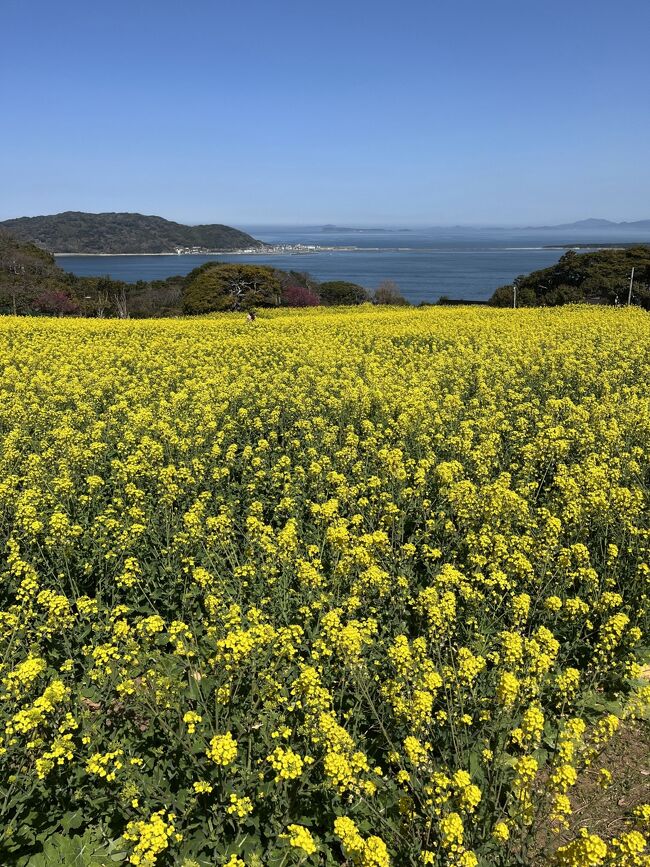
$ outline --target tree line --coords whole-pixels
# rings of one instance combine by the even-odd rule
[[[19,315],[75,315],[99,317],[140,318],[227,311],[249,310],[253,307],[304,307],[320,305],[353,305],[365,303],[404,305],[408,303],[394,283],[385,280],[372,294],[360,285],[346,281],[319,282],[306,273],[297,271],[284,271],[267,266],[210,262],[203,264],[185,276],[177,275],[164,280],[125,282],[106,277],[80,277],[62,270],[51,254],[28,242],[21,242],[0,228],[0,313]]]
[[[128,283],[106,277],[79,277],[61,269],[51,254],[30,243],[22,242],[0,228],[0,314],[76,316],[137,318],[191,315],[222,311],[245,311],[255,307],[307,307],[321,305],[356,305],[365,303],[403,305],[409,304],[395,283],[386,280],[372,293],[356,283],[341,280],[320,282],[304,272],[279,270],[268,266],[233,263],[206,262],[185,276],[178,275],[162,280]],[[499,307],[509,307],[516,306],[552,306],[569,303],[626,304],[629,295],[633,303],[650,310],[650,245],[621,249],[608,249],[579,254],[574,251],[566,252],[556,265],[519,277],[512,283],[498,288],[487,303]],[[443,295],[438,304],[467,303]],[[634,274],[630,293],[632,269]]]
[[[556,265],[518,277],[513,283],[497,288],[489,302],[492,306],[510,307],[514,305],[516,292],[516,306],[554,306],[570,303],[626,304],[630,295],[631,302],[646,309],[650,309],[650,245],[640,245],[619,249],[605,249],[583,253],[571,250],[564,254]]]

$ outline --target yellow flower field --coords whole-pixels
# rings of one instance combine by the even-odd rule
[[[386,309],[366,308],[266,312],[250,325],[239,316],[157,321],[0,319],[0,864],[266,865],[307,865],[481,867],[531,864],[533,841],[568,824],[572,788],[615,734],[621,718],[646,715],[650,690],[638,676],[649,638],[650,318],[641,311],[581,307],[514,311],[470,308]],[[646,845],[650,808],[639,804],[626,832],[610,842],[584,830],[551,857],[557,865],[649,865]]]

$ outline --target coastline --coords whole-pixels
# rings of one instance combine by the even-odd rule
[[[191,254],[180,254],[167,252],[147,253],[125,253],[121,252],[109,253],[69,252],[54,252],[50,255],[57,257],[71,256],[78,257],[102,257],[125,256],[169,256],[178,257]],[[230,254],[234,252],[242,252],[240,251],[221,251],[217,253],[213,252],[208,253],[194,254],[192,255],[219,255]]]
[[[446,254],[451,253],[466,255],[505,252],[543,251],[577,249],[581,246],[586,249],[613,249],[619,246],[636,246],[632,244],[628,245],[556,245],[484,248],[476,249],[454,249],[419,247],[398,247],[316,246],[303,247],[299,246],[280,246],[262,250],[256,249],[225,250],[217,251],[197,251],[178,253],[161,252],[151,253],[131,253],[117,252],[105,253],[73,252],[52,252],[53,257],[72,257],[76,258],[107,257],[169,257],[182,258],[186,256],[271,256],[309,255],[321,253],[382,253]]]
[[[210,250],[197,250],[179,253],[173,252],[156,252],[134,253],[117,252],[101,253],[79,252],[65,252],[57,251],[50,254],[56,257],[110,257],[167,256],[179,258],[186,256],[261,255],[289,255],[310,254],[324,252],[353,252],[359,250],[363,251],[369,249],[379,251],[383,248],[362,248],[351,246],[339,247],[307,246],[296,245],[292,246],[271,246],[265,249]]]
[[[257,254],[264,255],[274,251],[260,250],[223,250],[219,251],[204,251],[193,253],[158,252],[140,253],[111,252],[107,253],[73,252],[54,252],[50,255],[57,257],[71,256],[78,257],[96,257],[131,256],[135,257],[140,256],[167,256],[180,258],[187,255],[200,255],[204,256],[217,255],[250,255]]]

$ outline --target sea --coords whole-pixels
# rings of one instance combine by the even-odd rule
[[[650,232],[627,233],[563,230],[454,228],[362,229],[342,227],[324,232],[323,227],[287,226],[239,226],[254,237],[274,245],[300,245],[332,248],[327,250],[252,254],[174,255],[107,255],[103,256],[61,255],[56,258],[62,268],[80,276],[107,276],[128,282],[161,279],[178,274],[185,274],[206,261],[243,262],[270,265],[279,269],[307,272],[319,281],[348,280],[373,291],[384,280],[394,281],[410,303],[435,302],[442,296],[476,302],[488,300],[495,288],[511,282],[515,277],[555,264],[566,250],[561,248],[571,243],[577,250],[581,244],[650,243]]]

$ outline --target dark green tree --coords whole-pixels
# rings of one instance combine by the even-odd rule
[[[238,264],[209,263],[207,267],[201,267],[190,273],[183,289],[183,308],[187,313],[197,314],[221,311],[235,311],[246,310],[256,306],[277,306],[280,302],[281,288],[280,283],[273,269],[265,266]]]
[[[361,304],[370,300],[367,291],[361,286],[352,282],[342,281],[329,281],[320,284],[318,291],[320,295],[322,303],[330,306],[339,305],[356,305]]]

